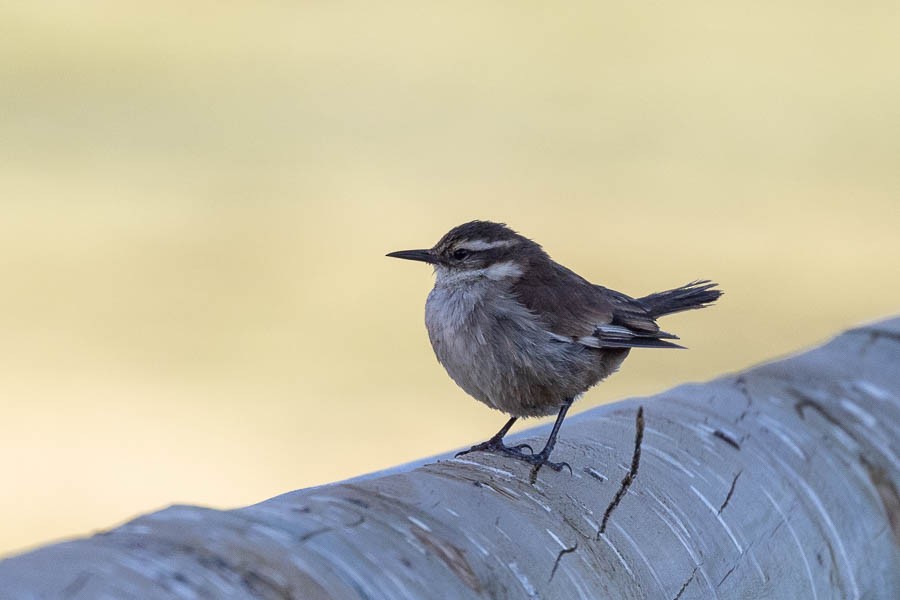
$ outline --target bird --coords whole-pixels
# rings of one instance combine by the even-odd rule
[[[680,338],[659,328],[656,319],[670,314],[707,307],[721,297],[722,291],[710,280],[697,280],[683,286],[637,298],[593,283],[553,260],[539,244],[501,223],[476,219],[452,228],[431,248],[390,252],[385,256],[427,263],[434,267],[435,283],[425,303],[425,324],[434,353],[453,381],[473,398],[510,416],[504,426],[491,438],[456,455],[479,451],[503,454],[532,465],[532,483],[542,465],[559,471],[569,464],[549,461],[563,422],[573,402],[586,391],[615,372],[633,348],[684,348],[673,341]],[[507,446],[502,440],[519,418],[557,415],[544,448],[538,453],[526,444]]]

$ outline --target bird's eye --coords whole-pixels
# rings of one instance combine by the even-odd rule
[[[465,249],[456,249],[451,255],[453,259],[458,260],[463,260],[469,255],[469,251]]]

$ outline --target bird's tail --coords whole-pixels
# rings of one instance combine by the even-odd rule
[[[646,307],[654,318],[687,310],[703,308],[713,303],[724,293],[716,288],[717,284],[708,280],[699,280],[671,290],[654,293],[637,300]]]

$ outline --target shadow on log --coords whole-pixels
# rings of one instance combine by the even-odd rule
[[[500,456],[473,454],[460,459],[443,458],[335,484],[293,492],[232,512],[177,505],[91,538],[50,546],[0,562],[0,598],[310,598],[314,599],[485,598],[886,598],[900,598],[900,318],[850,330],[819,349],[703,384],[685,385],[656,396],[599,407],[568,420],[554,457],[569,462],[574,472],[542,470],[534,486],[528,483],[529,465]],[[546,435],[543,427],[515,437],[518,443]]]

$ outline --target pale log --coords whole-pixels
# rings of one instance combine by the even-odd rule
[[[249,507],[227,511],[176,505],[93,537],[52,545],[0,562],[0,599],[215,598],[399,599],[404,598],[588,598],[633,599],[786,598],[795,599],[900,598],[900,317],[848,331],[820,348],[706,383],[685,385],[653,397],[624,401],[588,411],[566,421],[553,459],[568,461],[573,472],[542,470],[532,486],[528,466],[505,457],[474,453],[455,460],[448,455],[350,481],[291,492]],[[540,427],[513,438],[539,447],[548,428]]]

